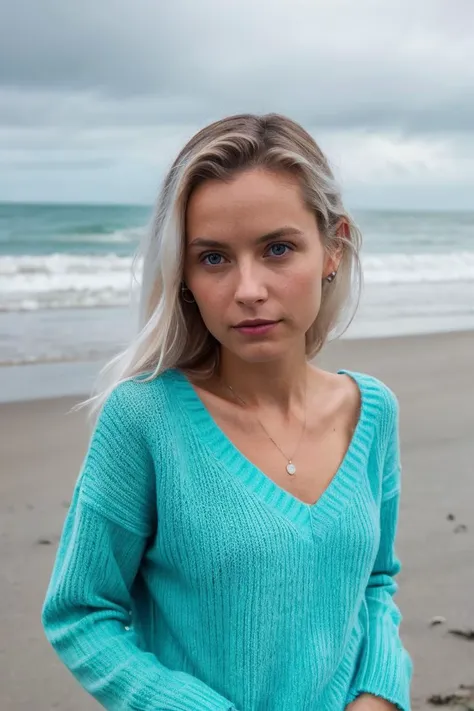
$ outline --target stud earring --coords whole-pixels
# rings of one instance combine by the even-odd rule
[[[332,271],[326,278],[326,279],[330,284],[335,278],[337,273],[336,271]]]
[[[182,298],[185,303],[191,304],[195,303],[195,300],[192,294],[192,293],[185,284],[182,284],[181,289],[181,294]],[[188,293],[191,295],[191,299],[187,298],[186,297]]]

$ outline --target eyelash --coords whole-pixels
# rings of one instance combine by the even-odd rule
[[[267,246],[267,251],[276,246],[283,246],[290,251],[294,251],[294,246],[290,244],[282,242],[275,242]],[[211,252],[208,252],[200,256],[200,263],[205,263],[205,261],[208,257],[216,255],[222,258],[222,255],[215,251]],[[269,255],[279,260],[286,256],[288,252],[286,251],[281,255]],[[206,264],[206,266],[215,267],[222,266],[222,262],[218,264]]]

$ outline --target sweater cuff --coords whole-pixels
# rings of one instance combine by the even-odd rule
[[[233,703],[219,694],[203,682],[193,677],[192,682],[182,687],[179,694],[179,701],[176,707],[176,711],[205,711],[237,711]]]
[[[410,694],[410,684],[412,669],[412,661],[402,646],[395,652],[393,648],[385,654],[378,654],[376,658],[370,654],[362,662],[361,666],[352,683],[348,696],[347,706],[362,694],[369,694],[383,699],[402,711],[411,711]]]

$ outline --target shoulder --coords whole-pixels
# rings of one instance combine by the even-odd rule
[[[151,431],[155,423],[152,407],[153,397],[153,385],[133,379],[119,382],[108,394],[99,413],[79,476],[78,487],[82,501],[105,518],[139,535],[149,535],[154,529],[156,482],[155,455],[160,453],[158,436]]]
[[[179,378],[176,370],[169,370],[154,376],[153,372],[145,372],[116,384],[105,399],[103,408],[126,412],[131,416],[145,412],[147,408],[152,408],[157,405],[163,405],[166,398],[174,388]]]
[[[352,378],[358,386],[361,394],[362,399],[371,404],[379,410],[380,414],[391,417],[398,414],[399,406],[398,398],[394,391],[385,383],[381,380],[371,375],[361,372],[346,370],[340,370],[338,374],[344,374]]]
[[[399,425],[399,400],[394,391],[383,381],[369,374],[355,371],[342,370],[338,373],[350,376],[358,386],[361,394],[362,411],[365,423],[369,426],[375,436],[378,446],[384,449],[397,432]]]
[[[369,438],[378,454],[378,460],[383,468],[383,475],[380,480],[382,484],[384,499],[400,489],[400,467],[399,402],[395,393],[386,383],[375,377],[364,373],[348,371],[343,371],[354,379],[360,387],[363,407],[363,427],[368,434],[372,433]]]
[[[175,377],[174,371],[167,371],[156,376],[151,372],[146,372],[126,380],[121,381],[112,388],[104,400],[97,419],[96,427],[106,427],[112,422],[115,428],[136,435],[146,434],[148,423],[152,422],[156,425],[158,421],[162,419],[173,400],[170,395]]]

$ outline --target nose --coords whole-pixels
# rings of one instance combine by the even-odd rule
[[[267,288],[264,282],[263,275],[255,264],[248,263],[241,266],[238,270],[237,284],[235,290],[235,300],[243,305],[251,305],[264,302],[268,297]]]

